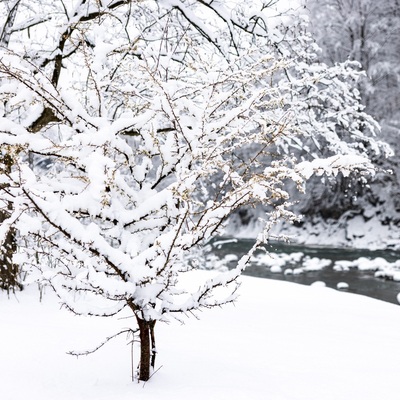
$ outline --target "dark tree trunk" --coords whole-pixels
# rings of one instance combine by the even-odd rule
[[[0,246],[0,288],[8,292],[13,291],[16,289],[22,289],[22,286],[19,282],[19,269],[18,265],[12,262],[13,256],[17,249],[15,235],[15,231],[12,227],[8,232],[4,241]],[[0,224],[8,217],[7,213],[0,209]]]
[[[0,243],[0,289],[8,290],[6,292],[15,291],[17,288],[22,290],[22,285],[18,282],[19,278],[19,269],[18,265],[12,262],[13,256],[17,250],[16,239],[16,233],[15,229],[11,227],[8,231],[2,243]],[[9,154],[4,154],[0,159],[0,174],[10,174],[14,162],[12,158]],[[12,204],[10,201],[5,208],[5,203],[1,204],[4,208],[0,209],[0,225],[11,216],[12,209]],[[7,184],[1,188],[2,189],[7,189]]]
[[[155,345],[154,327],[156,321],[147,321],[138,317],[137,316],[138,327],[139,325],[140,347],[140,353],[139,376],[139,380],[144,381],[148,381],[151,375],[151,371],[155,365],[156,350]]]

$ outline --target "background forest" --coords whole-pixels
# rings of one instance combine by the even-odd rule
[[[380,157],[374,160],[377,167],[393,173],[379,172],[370,185],[362,186],[356,181],[344,181],[322,189],[312,188],[309,193],[309,203],[304,206],[304,211],[308,214],[317,212],[324,216],[337,219],[344,215],[351,217],[358,214],[363,216],[365,221],[375,217],[385,226],[398,228],[400,223],[400,189],[399,166],[400,92],[400,3],[396,0],[375,1],[361,0],[352,0],[318,1],[310,0],[308,4],[311,14],[311,27],[322,50],[321,57],[325,62],[332,64],[348,59],[358,61],[367,75],[359,84],[362,101],[367,112],[375,118],[381,125],[380,137],[392,147],[395,155],[387,159]],[[332,200],[332,202],[318,201],[323,198]],[[328,210],[338,210],[338,216]]]
[[[391,145],[393,155],[387,158],[379,155],[372,158],[377,170],[376,176],[367,182],[354,177],[339,176],[334,179],[314,177],[307,182],[307,196],[300,197],[293,193],[298,202],[293,208],[305,217],[296,229],[286,226],[283,231],[290,232],[295,240],[311,243],[325,244],[334,242],[339,245],[376,248],[398,247],[398,239],[400,224],[400,180],[399,176],[400,86],[400,2],[395,0],[374,1],[370,0],[309,0],[302,4],[307,9],[310,20],[310,28],[321,50],[318,54],[320,60],[330,65],[350,60],[359,62],[359,68],[365,72],[365,76],[359,81],[357,86],[366,112],[375,118],[381,124],[377,137]],[[258,214],[251,211],[242,211],[239,224],[254,223],[253,217]],[[238,229],[236,220],[234,230]]]

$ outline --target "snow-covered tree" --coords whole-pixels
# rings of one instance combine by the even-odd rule
[[[381,125],[380,137],[392,146],[394,154],[398,154],[400,119],[400,50],[398,38],[400,33],[400,3],[396,0],[375,1],[369,0],[307,0],[307,5],[310,11],[311,26],[316,39],[321,48],[320,59],[331,65],[348,60],[360,62],[360,68],[366,72],[364,77],[358,83],[362,103],[366,108],[366,112],[372,115]],[[318,209],[322,212],[335,209],[339,216],[348,210],[363,214],[367,220],[375,215],[384,224],[399,224],[400,203],[398,200],[400,191],[398,159],[396,155],[386,161],[380,157],[374,157],[374,164],[385,170],[392,170],[393,174],[380,173],[369,187],[361,186],[354,178],[332,183],[324,188],[318,183],[309,188],[316,193],[314,201],[310,201],[306,207],[311,213]],[[333,200],[329,203],[320,201],[320,197]]]
[[[323,57],[332,64],[348,59],[358,61],[366,72],[366,78],[360,82],[360,89],[365,103],[369,112],[377,119],[389,118],[398,113],[400,99],[399,94],[400,69],[399,64],[399,44],[397,40],[400,30],[400,3],[396,0],[387,0],[380,2],[369,0],[324,0],[320,1],[308,0],[308,5],[311,11],[312,24],[317,39],[322,48]]]
[[[64,305],[77,314],[109,316],[129,308],[135,317],[136,325],[131,329],[140,336],[141,354],[138,379],[149,380],[156,353],[154,330],[156,323],[235,301],[239,277],[255,248],[267,240],[270,227],[278,220],[296,218],[287,208],[290,200],[285,185],[292,183],[301,191],[306,180],[314,174],[366,174],[373,171],[365,149],[378,153],[385,147],[373,139],[374,121],[361,110],[357,90],[350,85],[360,76],[348,62],[331,68],[316,61],[314,45],[300,17],[275,18],[271,2],[253,1],[251,5],[221,1],[148,0],[139,2],[127,0],[80,0],[72,2],[23,0],[1,4],[19,4],[13,24],[3,23],[9,45],[0,49],[1,106],[0,139],[2,153],[12,160],[11,168],[2,167],[0,199],[4,208],[12,204],[0,230],[1,239],[11,228],[18,232],[19,248],[13,259],[27,271],[40,271],[40,279],[53,287]],[[241,206],[270,205],[271,212],[265,215],[264,227],[250,252],[238,262],[236,268],[199,284],[194,292],[185,288],[181,277],[198,266],[191,254],[220,232],[229,215]],[[298,149],[299,158],[295,158],[290,149]],[[317,149],[325,149],[320,158]]]

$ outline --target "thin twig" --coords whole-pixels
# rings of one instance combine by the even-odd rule
[[[80,356],[92,354],[98,350],[111,340],[124,333],[132,333],[133,336],[136,331],[137,333],[137,330],[133,330],[129,328],[119,332],[116,334],[108,337],[96,347],[94,349],[80,352],[71,351],[67,352],[67,354],[79,357]]]

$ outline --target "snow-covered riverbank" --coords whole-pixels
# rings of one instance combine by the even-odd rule
[[[279,242],[271,242],[255,253],[251,259],[251,263],[244,273],[249,276],[288,281],[308,285],[321,281],[330,287],[368,296],[397,304],[399,303],[400,281],[400,252],[391,250],[378,250],[372,251],[365,249],[340,248],[325,246],[309,246]],[[206,266],[210,269],[221,269],[234,267],[239,258],[246,253],[253,243],[253,239],[221,238],[209,244]]]
[[[283,222],[278,223],[271,232],[272,237],[286,236],[293,243],[302,244],[312,246],[326,246],[350,248],[377,250],[389,249],[400,250],[400,227],[392,223],[383,224],[378,218],[365,219],[362,215],[357,215],[351,218],[344,217],[340,220],[336,221],[326,221],[321,218],[315,217],[312,221],[306,220],[300,225],[296,226]],[[262,224],[258,222],[258,218],[263,217],[262,211],[256,210],[249,220],[248,224],[243,224],[237,215],[232,217],[223,235],[230,236],[234,236],[238,238],[255,238],[261,230]]]
[[[242,277],[241,295],[236,305],[200,313],[200,320],[188,319],[184,326],[174,322],[170,325],[160,324],[157,328],[158,354],[157,365],[161,368],[146,385],[130,382],[130,347],[123,336],[91,356],[77,359],[65,354],[67,350],[91,347],[121,327],[130,326],[131,319],[108,319],[76,317],[64,310],[59,310],[54,295],[46,295],[43,302],[39,303],[39,295],[30,289],[9,300],[1,293],[0,310],[1,325],[0,374],[3,383],[1,398],[5,400],[132,400],[175,400],[179,399],[238,400],[249,398],[256,400],[355,400],[398,399],[398,364],[400,357],[399,337],[400,327],[400,307],[368,298],[316,286],[310,287],[256,278]],[[209,273],[203,271],[193,275],[194,284],[199,277]]]

